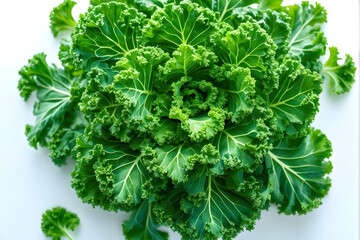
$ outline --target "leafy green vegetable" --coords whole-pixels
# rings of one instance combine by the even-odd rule
[[[338,57],[339,53],[337,47],[330,47],[330,56],[328,60],[324,65],[324,67],[321,73],[324,77],[330,81],[330,90],[337,94],[342,94],[349,91],[351,87],[355,80],[354,76],[356,71],[356,68],[354,64],[353,60],[351,56],[347,54],[344,63],[341,65],[337,62],[342,59]]]
[[[259,5],[259,9],[263,9],[262,10],[270,8],[271,9],[276,9],[280,8],[283,1],[284,0],[263,0]]]
[[[65,1],[58,6],[54,8],[50,15],[50,22],[51,20],[50,27],[52,32],[55,38],[60,33],[58,32],[67,31],[73,31],[76,24],[76,22],[73,17],[72,14],[72,10],[73,8],[76,4],[77,3],[71,0],[63,0]]]
[[[80,223],[80,220],[77,215],[73,213],[68,211],[64,208],[60,207],[56,207],[46,211],[42,216],[41,224],[41,228],[46,237],[50,237],[54,240],[60,240],[62,236],[72,240],[74,239],[69,235],[69,231],[74,231],[76,227],[78,227]]]
[[[287,11],[291,20],[290,21],[290,25],[292,29],[290,37],[289,48],[290,46],[289,54],[294,58],[300,60],[304,65],[312,70],[318,70],[313,67],[314,63],[325,53],[327,41],[321,29],[321,25],[327,21],[327,13],[325,9],[318,3],[314,6],[310,5],[309,2],[304,2],[300,5],[294,5],[287,8]]]
[[[349,55],[341,66],[336,48],[330,48],[330,59],[323,65],[319,59],[326,51],[326,39],[321,29],[326,20],[326,11],[322,6],[305,3],[281,8],[282,1],[236,0],[159,1],[151,0],[91,0],[91,7],[81,15],[69,39],[61,42],[59,55],[63,68],[47,65],[44,54],[36,54],[20,72],[19,91],[26,101],[34,91],[37,96],[34,113],[36,120],[34,126],[28,126],[26,133],[32,147],[42,146],[51,149],[50,156],[57,165],[62,165],[69,156],[77,161],[72,174],[72,186],[83,202],[111,211],[133,211],[130,217],[123,225],[125,239],[168,240],[168,234],[158,229],[163,225],[177,231],[186,239],[231,239],[241,231],[253,229],[262,209],[267,209],[270,203],[278,205],[279,211],[288,214],[304,214],[320,205],[330,186],[331,163],[325,159],[331,156],[331,144],[324,134],[312,128],[311,124],[318,110],[323,77],[330,80],[332,90],[338,94],[348,91],[354,81],[355,66]],[[61,6],[70,14],[74,2],[66,1]]]

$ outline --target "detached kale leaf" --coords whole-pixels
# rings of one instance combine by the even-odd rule
[[[60,240],[62,236],[72,240],[74,239],[69,235],[69,231],[74,231],[76,227],[78,227],[80,223],[80,220],[77,215],[73,213],[68,211],[64,208],[60,207],[56,207],[46,211],[42,216],[41,224],[41,228],[46,237],[50,237],[54,240]]]
[[[339,53],[337,47],[330,47],[330,56],[328,60],[324,65],[324,67],[321,73],[325,78],[330,81],[330,90],[337,94],[342,94],[346,92],[350,91],[351,87],[355,81],[355,75],[356,69],[355,65],[351,56],[347,54],[344,62],[341,66],[338,62],[342,59],[338,57]]]
[[[76,24],[76,22],[73,17],[72,14],[72,10],[73,8],[76,4],[77,3],[71,0],[63,0],[65,1],[58,6],[54,8],[50,15],[50,27],[54,37],[57,37],[58,33],[64,31],[73,31]]]

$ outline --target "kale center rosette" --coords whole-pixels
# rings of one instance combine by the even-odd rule
[[[300,5],[280,7],[281,1],[263,1],[255,8],[257,0],[179,1],[108,1],[92,0],[92,5],[76,24],[72,16],[67,28],[57,25],[57,16],[70,14],[75,2],[67,1],[52,14],[52,29],[55,35],[63,29],[73,29],[71,40],[62,42],[59,55],[64,68],[47,65],[44,54],[37,54],[20,72],[22,78],[19,83],[20,94],[27,99],[34,90],[39,100],[33,113],[38,117],[34,126],[28,126],[26,134],[32,146],[46,146],[52,151],[51,156],[57,165],[62,165],[70,154],[77,161],[72,176],[72,186],[83,201],[107,210],[133,211],[130,219],[123,224],[126,239],[166,239],[168,234],[157,229],[162,224],[178,232],[186,239],[231,239],[241,231],[253,229],[261,211],[274,202],[284,214],[303,214],[319,206],[330,187],[330,181],[326,175],[331,171],[331,163],[325,160],[331,156],[331,144],[324,134],[310,126],[319,108],[319,95],[322,91],[322,75],[331,81],[334,92],[341,93],[348,91],[353,81],[354,67],[351,57],[347,56],[344,65],[339,65],[337,48],[331,48],[330,60],[323,66],[319,59],[326,51],[326,39],[321,31],[321,24],[326,21],[326,11],[319,5],[313,6],[306,2]]]

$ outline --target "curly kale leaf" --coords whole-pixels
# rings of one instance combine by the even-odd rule
[[[95,7],[85,14],[80,16],[79,23],[76,25],[75,30],[72,35],[72,51],[77,57],[78,65],[84,69],[89,70],[94,66],[104,63],[106,63],[112,66],[126,53],[132,49],[139,47],[139,43],[138,39],[141,34],[141,30],[145,22],[145,15],[137,11],[136,9],[127,7],[125,4],[113,2],[105,3]]]
[[[129,219],[123,223],[123,228],[124,234],[127,240],[137,239],[148,240],[168,240],[168,233],[164,232],[157,229],[159,226],[154,215],[152,211],[152,204],[145,200],[133,211]]]
[[[331,157],[332,148],[330,141],[318,130],[311,129],[307,136],[297,139],[284,139],[267,154],[266,163],[269,173],[269,184],[273,190],[272,195],[272,202],[279,204],[279,210],[287,214],[293,214],[297,213],[304,214],[313,209],[318,207],[321,203],[321,199],[326,195],[330,187],[330,179],[324,175],[331,173],[332,164],[324,159]]]
[[[338,62],[342,59],[338,57],[339,53],[337,47],[330,47],[330,56],[328,60],[324,65],[324,67],[321,73],[324,77],[330,81],[330,90],[337,94],[342,94],[346,92],[350,91],[351,87],[355,81],[355,75],[356,69],[355,65],[351,56],[347,54],[344,63],[340,66]]]
[[[216,13],[217,13],[217,17],[219,22],[226,22],[231,16],[236,9],[248,6],[252,4],[259,3],[260,0],[197,0],[193,1],[197,3],[201,6],[206,7],[212,10]]]
[[[73,8],[76,4],[77,3],[71,0],[63,0],[65,1],[58,6],[53,9],[50,15],[50,27],[54,37],[57,37],[58,33],[64,31],[73,31],[75,27],[76,23],[72,15],[72,10]]]
[[[75,80],[70,73],[62,69],[57,68],[55,65],[50,66],[45,62],[46,55],[42,53],[36,55],[30,60],[28,65],[23,67],[19,72],[21,78],[18,84],[18,88],[20,91],[20,95],[26,100],[30,97],[31,93],[35,91],[38,101],[34,107],[34,114],[36,117],[36,121],[34,126],[27,125],[26,132],[30,145],[36,148],[39,143],[42,146],[47,146],[50,137],[65,124],[74,106],[71,99],[71,95],[70,91],[72,84]]]
[[[322,90],[321,83],[322,85],[322,80],[319,74],[311,72],[303,67],[298,61],[286,60],[279,68],[279,87],[270,94],[269,99],[270,103],[269,106],[275,116],[277,123],[277,127],[279,131],[284,131],[288,134],[292,135],[305,130],[313,120],[319,108],[319,95]]]
[[[323,23],[327,22],[327,13],[325,9],[318,3],[314,6],[304,1],[301,5],[297,5],[289,6],[286,11],[289,15],[290,19],[291,33],[289,45],[290,49],[288,54],[293,58],[299,60],[307,67],[311,67],[320,57],[325,54],[326,49],[327,41],[321,29]]]
[[[64,208],[60,207],[56,207],[46,211],[42,216],[41,224],[41,228],[46,237],[50,237],[54,240],[60,240],[62,236],[67,238],[70,240],[74,239],[69,235],[69,231],[74,231],[76,227],[78,227],[80,223],[80,220],[77,215],[73,213],[68,211]]]
[[[152,15],[151,19],[144,29],[144,36],[148,44],[158,46],[167,51],[173,51],[182,44],[196,46],[205,42],[208,38],[210,34],[214,32],[214,28],[213,24],[215,17],[214,13],[208,9],[198,7],[198,5],[193,3],[190,1],[184,1],[177,5],[174,3],[168,4],[163,8],[158,10]]]

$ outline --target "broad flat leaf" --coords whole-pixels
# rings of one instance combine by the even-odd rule
[[[131,117],[137,120],[146,120],[147,115],[150,115],[152,108],[152,103],[156,96],[153,85],[154,85],[154,73],[157,69],[158,65],[168,60],[169,58],[168,54],[163,52],[160,48],[152,47],[144,47],[144,48],[132,50],[125,54],[124,58],[119,61],[116,66],[123,70],[115,77],[114,86],[122,92],[126,98],[128,98],[130,102],[134,104],[134,109],[131,115]]]
[[[260,139],[264,137],[267,133],[267,127],[260,121],[256,121],[255,119],[245,120],[240,124],[227,126],[216,136],[212,142],[213,145],[216,146],[220,154],[221,159],[225,165],[225,167],[231,169],[235,169],[250,170],[253,165],[260,161],[251,153],[249,146],[256,143]],[[261,153],[260,149],[257,149],[259,155]]]
[[[281,131],[285,131],[289,134],[295,134],[307,127],[310,122],[314,119],[319,107],[319,95],[322,90],[321,86],[322,82],[321,77],[316,73],[312,73],[304,68],[298,61],[286,60],[279,68],[279,87],[272,92],[269,97],[270,104],[269,106],[275,114],[278,128]]]
[[[300,5],[295,5],[287,7],[287,11],[290,17],[291,33],[289,45],[290,46],[289,55],[295,59],[300,60],[306,65],[310,62],[315,62],[325,53],[326,47],[327,42],[321,29],[322,24],[327,21],[327,14],[325,9],[318,3],[314,6],[309,4],[309,2],[304,2]]]
[[[190,208],[188,224],[195,230],[193,239],[214,239],[222,237],[225,239],[229,239],[236,236],[235,235],[245,228],[249,230],[254,228],[255,220],[259,218],[260,214],[257,198],[257,194],[252,191],[247,190],[247,191],[238,192],[228,189],[225,183],[221,178],[217,178],[210,175],[206,178],[205,189],[205,193],[203,196],[204,199],[202,203],[197,204]]]
[[[155,148],[157,155],[157,164],[168,176],[170,178],[175,182],[181,182],[187,180],[187,169],[188,159],[192,156],[200,153],[200,147],[196,145],[184,144],[179,145],[166,145],[159,147]]]
[[[253,76],[262,76],[266,71],[265,62],[269,61],[275,54],[276,47],[273,41],[270,37],[258,24],[248,22],[240,24],[239,28],[233,31],[228,31],[225,29],[216,33],[212,36],[212,40],[215,44],[214,51],[223,63],[233,64],[234,66],[248,68],[251,70]]]
[[[81,15],[80,19],[72,36],[73,41],[72,46],[73,53],[78,56],[78,64],[87,70],[90,70],[92,66],[104,62],[113,65],[118,60],[127,52],[139,46],[138,38],[141,34],[141,30],[143,26],[145,15],[132,8],[128,8],[125,4],[112,2],[110,3],[105,3],[95,7],[84,15]]]
[[[66,31],[73,31],[76,24],[76,22],[73,17],[72,14],[72,10],[73,8],[77,3],[73,1],[69,0],[63,0],[65,1],[58,6],[53,9],[50,15],[50,27],[52,32],[55,38],[57,36],[59,32]]]
[[[132,213],[129,219],[122,224],[123,228],[124,234],[127,240],[139,239],[144,240],[164,240],[168,239],[168,233],[158,230],[159,226],[154,215],[152,211],[152,203],[150,203],[145,199]]]
[[[159,47],[168,51],[173,51],[182,44],[195,46],[204,42],[209,38],[209,36],[214,30],[213,22],[215,21],[215,16],[213,12],[208,9],[198,7],[198,5],[188,1],[183,1],[178,5],[173,3],[165,5],[164,9],[158,9],[153,15],[147,26],[144,29],[144,36],[148,41],[148,43]]]
[[[321,199],[326,195],[330,187],[330,179],[323,176],[331,172],[332,166],[330,162],[324,160],[330,157],[332,152],[331,143],[321,131],[312,129],[307,136],[297,140],[284,139],[270,152],[266,158],[266,165],[269,171],[269,183],[273,190],[272,197],[272,202],[277,203],[280,211],[286,214],[296,214],[294,213],[304,214],[313,209],[318,207],[321,203]]]
[[[36,55],[29,61],[28,65],[23,67],[19,72],[21,79],[19,80],[18,87],[21,96],[27,100],[33,91],[36,91],[38,102],[35,104],[33,113],[36,117],[36,121],[34,126],[27,125],[26,132],[30,145],[36,148],[39,143],[42,146],[46,146],[50,136],[58,130],[59,130],[67,115],[73,108],[71,100],[70,88],[74,80],[68,72],[58,68],[54,65],[50,66],[45,62],[46,55],[42,53]]]
[[[342,59],[338,57],[339,53],[337,47],[330,47],[330,56],[328,60],[324,65],[324,67],[321,73],[324,77],[330,81],[330,90],[337,94],[342,94],[349,91],[351,87],[355,81],[355,75],[356,69],[355,65],[351,56],[347,54],[345,60],[343,64],[339,65],[338,61]]]

